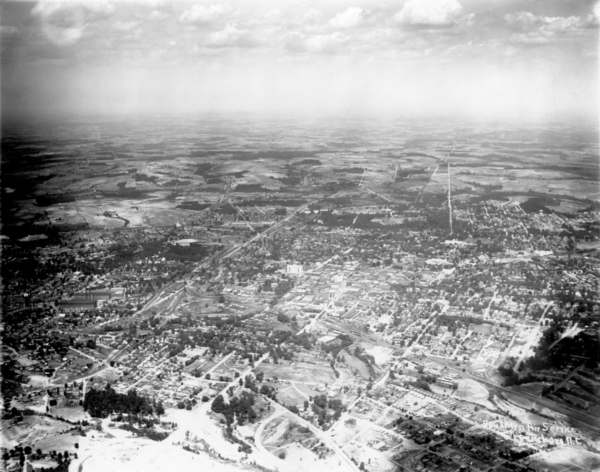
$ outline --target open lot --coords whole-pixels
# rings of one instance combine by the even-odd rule
[[[544,468],[553,472],[563,472],[567,470],[574,472],[587,472],[600,470],[600,454],[591,452],[581,447],[559,447],[547,452],[541,452],[533,455],[530,458],[536,467]]]
[[[15,423],[10,420],[2,420],[0,428],[4,444],[11,447],[21,443],[35,445],[46,437],[52,438],[67,430],[71,429],[73,426],[65,422],[42,416],[33,415],[29,416],[24,416],[23,422]]]
[[[305,400],[309,400],[309,397],[297,390],[293,385],[289,385],[291,386],[280,388],[277,394],[277,398],[280,403],[287,405],[294,405],[302,409],[303,404]]]
[[[366,380],[370,378],[370,374],[369,370],[364,362],[354,356],[350,354],[344,349],[341,354],[342,355],[347,366],[351,368],[355,372],[362,378]]]
[[[336,379],[334,374],[329,365],[316,365],[297,362],[292,365],[280,365],[269,363],[264,363],[256,370],[263,372],[266,378],[271,378],[276,377],[281,380],[301,381],[313,382],[317,384],[332,384]]]
[[[74,422],[81,421],[89,417],[83,410],[83,406],[76,406],[72,407],[52,407],[50,413],[57,417],[61,417]]]
[[[494,409],[494,405],[488,400],[489,391],[480,383],[470,379],[463,379],[459,381],[457,390],[453,393],[452,397],[461,400],[478,404],[487,408]]]

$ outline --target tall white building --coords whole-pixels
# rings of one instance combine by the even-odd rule
[[[303,266],[301,265],[293,264],[289,264],[288,263],[286,272],[287,274],[296,275],[302,275],[303,273]]]

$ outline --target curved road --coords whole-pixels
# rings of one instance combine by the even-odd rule
[[[360,470],[334,441],[332,438],[323,431],[317,428],[309,422],[288,410],[285,410],[285,413],[293,418],[295,422],[310,429],[318,438],[341,457],[350,467],[355,472],[360,472]],[[268,397],[263,397],[276,408],[283,408],[282,406]]]

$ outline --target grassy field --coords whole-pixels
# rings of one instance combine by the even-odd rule
[[[294,384],[298,390],[299,390],[309,397],[314,396],[319,394],[321,393],[316,390],[315,390],[313,385],[299,382],[295,382]]]
[[[292,386],[288,386],[279,390],[277,394],[278,401],[283,404],[290,405],[294,405],[302,409],[304,401],[309,399],[302,394]]]
[[[64,434],[45,438],[35,444],[35,449],[39,448],[43,451],[49,451],[54,450],[63,452],[67,451],[71,454],[79,450],[75,448],[75,444],[79,444],[81,441],[81,436],[78,434]]]
[[[83,407],[79,406],[74,406],[72,407],[59,407],[51,408],[49,413],[55,416],[64,418],[70,421],[74,421],[74,422],[83,420],[87,417],[83,410]]]
[[[342,350],[342,354],[345,360],[347,366],[349,366],[352,370],[356,370],[361,377],[366,380],[370,378],[369,370],[364,362],[349,354],[346,350]]]
[[[37,446],[38,442],[47,437],[53,437],[73,427],[70,424],[50,418],[41,416],[25,416],[23,421],[17,424],[13,424],[12,421],[3,421],[0,424],[0,430],[2,434],[3,446],[10,447],[21,443],[25,443]]]
[[[306,381],[323,384],[327,383],[332,384],[335,380],[335,375],[329,366],[300,363],[296,363],[293,365],[263,364],[256,370],[264,372],[265,378],[272,378],[276,376],[279,380]]]
[[[470,379],[463,379],[458,383],[458,387],[452,396],[457,399],[481,405],[487,408],[494,409],[494,405],[488,401],[488,391],[482,384]]]

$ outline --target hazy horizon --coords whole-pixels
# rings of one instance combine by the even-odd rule
[[[596,122],[599,108],[598,35],[600,8],[598,2],[503,0],[414,0],[379,2],[334,0],[329,2],[301,1],[206,2],[168,1],[128,2],[47,0],[38,2],[5,2],[1,5],[2,59],[2,118],[7,121],[52,115],[149,116],[175,116],[235,113],[281,116],[326,116],[454,117],[487,120],[552,121],[570,116]]]

